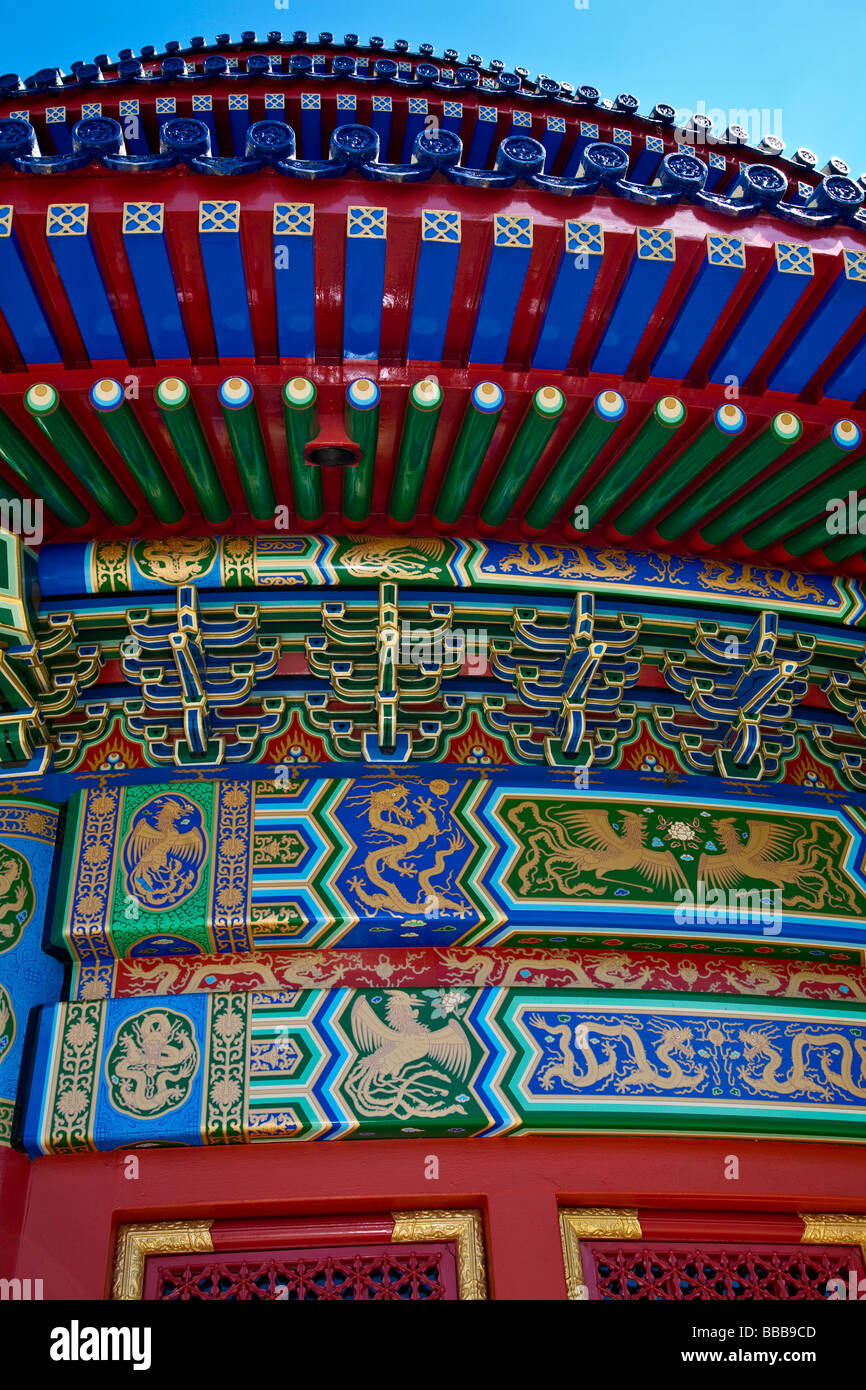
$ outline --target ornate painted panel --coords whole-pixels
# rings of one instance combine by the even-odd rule
[[[82,964],[96,965],[116,958],[207,954],[297,948],[445,945],[580,946],[609,938],[634,945],[686,941],[690,934],[811,949],[829,945],[860,949],[866,944],[866,882],[863,875],[865,813],[852,803],[777,797],[752,788],[749,799],[712,790],[700,797],[626,782],[595,792],[567,774],[525,775],[498,768],[489,775],[431,776],[411,769],[359,776],[258,780],[113,783],[78,793],[70,800],[63,852],[69,891],[59,896],[52,937]]]
[[[423,1135],[458,1136],[629,1130],[866,1140],[866,1011],[862,1006],[718,999],[627,993],[604,997],[573,989],[427,989],[418,990],[297,990],[278,993],[222,993],[61,1004],[42,1012],[22,1139],[30,1154],[140,1146],[233,1144],[261,1140]]]
[[[780,955],[777,945],[756,946],[753,958],[742,958],[739,943],[693,940],[690,954],[621,951],[617,938],[608,937],[602,950],[539,948],[436,948],[376,950],[262,951],[241,955],[135,958],[90,965],[73,964],[70,997],[78,1000],[220,991],[284,990],[289,988],[474,987],[489,985],[512,988],[565,987],[624,990],[644,989],[670,992],[715,993],[866,1002],[866,969],[851,958],[859,953],[835,950],[824,952],[828,960],[789,960]]]
[[[857,579],[670,555],[659,551],[604,549],[531,542],[425,537],[366,536],[354,537],[260,535],[243,537],[201,537],[103,541],[52,545],[40,555],[40,582],[45,598],[78,594],[135,594],[188,584],[204,590],[376,585],[382,580],[449,589],[515,589],[529,594],[549,591],[552,586],[572,593],[580,589],[602,594],[611,589],[630,597],[673,597],[678,603],[720,600],[751,611],[769,603],[774,609],[835,622],[857,623],[866,611],[866,599]]]
[[[58,821],[58,808],[45,802],[23,799],[0,801],[0,1144],[9,1144],[14,1107],[23,1058],[26,1029],[31,1008],[59,999],[63,972],[60,963],[42,951],[42,940]]]

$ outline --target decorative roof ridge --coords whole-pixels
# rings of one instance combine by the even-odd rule
[[[47,67],[24,79],[14,72],[0,76],[0,101],[16,98],[20,93],[45,94],[167,82],[214,80],[346,80],[448,92],[483,90],[486,98],[505,97],[588,110],[604,110],[622,118],[674,129],[678,109],[666,103],[655,103],[649,113],[640,114],[638,98],[628,92],[604,99],[596,87],[557,81],[540,72],[533,81],[524,66],[508,71],[501,59],[492,59],[486,66],[479,54],[470,53],[462,64],[457,49],[444,49],[442,57],[435,62],[435,46],[426,42],[410,49],[409,41],[398,39],[389,47],[381,36],[372,36],[365,46],[356,34],[346,34],[341,44],[330,31],[322,31],[314,42],[305,31],[295,31],[290,39],[273,30],[262,40],[252,31],[243,31],[238,41],[220,33],[211,45],[201,36],[194,36],[185,47],[175,40],[167,42],[163,51],[146,44],[137,57],[131,48],[123,48],[114,62],[105,54],[98,54],[91,63],[75,61],[68,75],[59,67]],[[784,156],[784,143],[776,135],[765,135],[757,145],[750,144],[750,132],[735,124],[721,133],[713,131],[713,122],[701,113],[694,113],[684,129],[696,139],[728,150],[741,148],[805,171],[816,171],[817,156],[806,147],[799,147],[792,156]],[[834,155],[820,171],[828,175],[849,175],[849,164]],[[244,72],[232,68],[221,50],[235,50],[232,56],[252,50]],[[274,70],[270,61],[275,50],[292,51],[288,71]],[[356,57],[373,60],[375,72],[363,75],[355,71]],[[187,60],[205,59],[210,69],[202,73],[188,70]],[[315,58],[331,59],[330,71],[315,69]],[[400,63],[416,62],[413,72],[400,72]],[[144,63],[161,65],[158,73],[145,73]]]
[[[356,173],[377,182],[424,182],[438,172],[454,184],[484,189],[511,187],[520,182],[536,190],[571,197],[605,192],[643,205],[660,206],[689,202],[739,221],[765,212],[805,228],[822,228],[842,223],[866,232],[863,189],[851,179],[837,174],[825,175],[805,206],[784,201],[789,181],[781,170],[765,164],[743,164],[729,195],[706,191],[707,165],[691,153],[675,152],[664,155],[651,185],[628,180],[629,157],[618,144],[591,142],[583,151],[576,178],[544,174],[546,151],[540,142],[522,135],[508,135],[498,146],[493,170],[470,168],[462,164],[463,143],[458,135],[441,127],[437,132],[423,131],[415,138],[411,163],[393,164],[379,162],[380,138],[372,128],[354,123],[337,127],[331,135],[328,160],[297,159],[294,129],[286,123],[273,120],[259,121],[249,127],[244,156],[212,157],[210,130],[205,122],[191,118],[168,120],[161,128],[159,155],[126,155],[122,125],[109,116],[81,119],[72,129],[72,154],[41,156],[33,127],[21,118],[0,120],[0,169],[5,162],[21,173],[43,174],[70,173],[95,163],[115,173],[155,172],[185,165],[197,173],[226,176],[252,174],[268,168],[293,178],[330,179]]]

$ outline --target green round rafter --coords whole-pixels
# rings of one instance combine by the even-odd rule
[[[29,413],[34,417],[51,444],[84,484],[110,520],[117,525],[130,525],[138,515],[136,508],[93,448],[86,436],[63,405],[58,392],[53,386],[45,383],[36,383],[25,392],[24,404]]]
[[[176,523],[184,519],[184,509],[139,423],[125,399],[122,383],[110,378],[101,378],[90,388],[89,400],[109,438],[123,458],[149,503],[157,519],[166,524]]]
[[[276,500],[251,385],[244,377],[232,376],[222,383],[218,391],[218,397],[245,497],[252,517],[262,521],[274,519]]]
[[[282,391],[284,421],[295,510],[300,520],[307,524],[314,524],[322,518],[324,507],[320,468],[306,463],[304,451],[306,445],[318,432],[317,389],[307,378],[294,377],[285,384]]]
[[[192,401],[188,385],[177,377],[168,377],[159,382],[154,391],[154,398],[173,445],[205,520],[213,524],[221,524],[230,518],[231,510]]]

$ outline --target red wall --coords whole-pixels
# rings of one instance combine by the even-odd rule
[[[43,1278],[45,1298],[104,1298],[109,1290],[114,1226],[120,1222],[196,1217],[233,1218],[471,1206],[484,1210],[490,1294],[501,1299],[563,1299],[565,1295],[557,1204],[709,1209],[732,1212],[866,1212],[863,1150],[859,1146],[755,1141],[587,1136],[582,1138],[289,1143],[192,1150],[137,1150],[139,1178],[126,1178],[127,1156],[119,1153],[40,1158],[31,1164],[16,1272],[19,1277]],[[424,1179],[427,1156],[439,1158],[439,1180]],[[730,1154],[739,1158],[739,1180],[723,1176]]]

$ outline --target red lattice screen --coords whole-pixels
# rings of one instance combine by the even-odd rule
[[[724,1243],[580,1241],[584,1274],[590,1300],[723,1301],[753,1300],[784,1301],[826,1301],[828,1280],[841,1277],[847,1289],[851,1269],[862,1279],[865,1270],[861,1253],[857,1246],[819,1246]]]
[[[153,1255],[147,1261],[143,1298],[159,1301],[219,1300],[328,1301],[404,1301],[457,1300],[458,1290],[456,1258],[453,1248],[444,1242],[388,1245],[340,1246],[233,1252],[222,1257],[215,1254],[174,1256]]]

